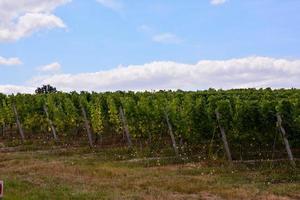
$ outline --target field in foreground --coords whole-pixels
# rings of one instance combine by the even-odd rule
[[[88,149],[83,148],[57,149],[24,151],[11,149],[7,150],[0,149],[0,177],[5,183],[5,200],[14,199],[137,199],[205,199],[209,200],[234,199],[280,199],[284,200],[295,199],[300,199],[300,169],[291,169],[286,163],[270,163],[250,165],[236,164],[232,167],[221,161],[209,161],[205,160],[194,162],[187,158],[180,161],[171,159],[144,159],[136,158],[135,152],[120,148],[121,149],[100,150],[92,152]]]

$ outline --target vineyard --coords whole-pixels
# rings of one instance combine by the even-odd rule
[[[239,89],[226,91],[210,89],[206,91],[187,92],[183,91],[134,92],[78,93],[74,92],[68,93],[58,92],[47,94],[34,94],[0,95],[0,112],[1,138],[11,144],[21,144],[27,141],[40,139],[46,142],[54,141],[58,144],[82,145],[86,144],[93,148],[101,148],[107,146],[123,146],[145,148],[149,148],[156,152],[169,146],[175,156],[184,154],[197,155],[201,152],[207,156],[220,157],[225,157],[229,160],[270,159],[288,159],[292,160],[299,155],[300,139],[300,89],[282,89],[278,90],[264,89]]]

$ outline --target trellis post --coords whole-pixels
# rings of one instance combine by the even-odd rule
[[[46,115],[47,119],[48,122],[51,128],[52,133],[55,140],[58,141],[58,136],[57,138],[56,130],[54,126],[52,121],[49,116],[48,110],[45,104],[43,107],[43,109]]]
[[[285,146],[288,156],[289,159],[292,166],[295,167],[296,165],[289,143],[289,141],[288,141],[286,132],[283,126],[282,125],[282,119],[280,114],[278,113],[276,114],[277,118],[277,124],[280,132],[281,132]]]
[[[119,110],[120,115],[123,125],[123,126],[126,136],[129,148],[130,147],[132,147],[132,143],[130,134],[127,122],[126,117],[124,113],[123,109],[120,105]]]
[[[171,123],[170,123],[168,115],[166,111],[165,112],[165,118],[168,126],[169,132],[171,139],[173,148],[176,155],[177,157],[179,154],[178,149],[176,143],[175,137],[173,132]]]
[[[18,127],[22,142],[26,141],[25,140],[25,138],[21,123],[20,122],[17,110],[14,102],[12,105],[16,120],[17,127]]]
[[[232,162],[232,158],[230,150],[227,139],[226,135],[225,130],[222,126],[220,122],[220,113],[217,111],[215,111],[216,116],[218,123],[219,128],[220,130],[223,143],[227,157],[228,160],[231,164]]]
[[[88,121],[85,109],[81,103],[81,108],[82,114],[84,118],[84,122],[88,137],[89,144],[90,148],[93,148],[92,133],[91,135],[90,125]]]

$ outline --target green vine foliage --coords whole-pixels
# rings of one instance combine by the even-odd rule
[[[120,108],[124,112],[131,137],[135,141],[141,141],[152,145],[159,144],[169,139],[169,131],[166,121],[166,113],[168,116],[177,142],[189,146],[207,144],[213,140],[220,141],[219,125],[225,129],[230,147],[234,150],[241,148],[250,148],[254,149],[261,148],[270,149],[278,134],[276,113],[280,114],[291,144],[292,148],[300,148],[300,89],[286,89],[274,90],[268,89],[240,89],[224,91],[211,89],[204,91],[196,91],[192,92],[178,91],[136,92],[120,92],[92,93],[84,92],[78,93],[74,92],[68,93],[59,92],[55,93],[30,95],[26,94],[8,95],[0,94],[0,125],[4,127],[15,126],[16,119],[11,105],[16,104],[20,120],[27,134],[39,134],[50,132],[50,127],[44,112],[44,105],[48,108],[49,117],[53,122],[59,137],[63,136],[67,139],[73,139],[77,137],[77,133],[84,130],[82,107],[86,109],[88,119],[94,134],[111,136],[115,135],[122,136],[124,129],[120,114]],[[216,110],[221,115],[219,123],[216,118]]]
[[[15,122],[15,117],[13,112],[11,98],[2,98],[1,106],[0,109],[1,123],[3,126],[8,125],[13,125]]]
[[[113,95],[107,97],[108,110],[109,122],[110,127],[111,125],[111,129],[114,134],[121,134],[122,132],[122,123],[120,117],[119,108],[120,104],[117,99],[117,97],[111,96]]]
[[[104,111],[105,113],[103,106],[103,101],[100,96],[93,95],[91,102],[89,103],[89,107],[90,119],[93,130],[94,133],[99,135],[103,134],[104,130],[105,120]]]

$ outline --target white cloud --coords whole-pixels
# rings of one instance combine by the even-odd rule
[[[122,10],[123,5],[122,4],[122,3],[116,0],[95,0],[99,3],[105,7],[106,7],[113,10],[118,11]]]
[[[183,40],[176,35],[171,33],[162,33],[160,34],[154,35],[152,38],[153,41],[158,43],[169,44],[180,44],[182,41]]]
[[[9,85],[0,85],[0,93],[7,94],[25,93],[34,93],[35,89],[34,87],[26,86]]]
[[[16,65],[21,65],[22,63],[20,59],[15,57],[11,58],[5,58],[0,56],[0,66],[3,65],[9,66]]]
[[[227,2],[227,0],[210,0],[210,3],[213,5],[219,5],[223,4]]]
[[[39,76],[35,77],[28,82],[27,86],[5,85],[0,86],[0,92],[5,93],[14,93],[18,92],[33,93],[35,88],[44,84],[50,84],[64,91],[82,90],[89,91],[105,91],[128,90],[140,91],[147,90],[174,89],[193,90],[213,88],[221,88],[225,89],[236,88],[261,87],[284,88],[300,88],[300,60],[295,60],[281,59],[266,57],[247,57],[245,58],[222,60],[204,60],[194,64],[188,64],[164,61],[151,63],[140,65],[132,65],[125,67],[119,67],[109,70],[91,73],[69,74],[58,74]]]
[[[177,34],[167,32],[163,33],[157,31],[151,27],[145,24],[138,26],[137,29],[140,32],[144,33],[148,36],[151,37],[152,41],[157,43],[166,44],[179,44],[183,42],[183,39],[176,35]]]
[[[194,64],[187,64],[172,62],[154,62],[142,65],[132,65],[125,67],[120,67],[109,70],[92,73],[68,74],[59,74],[35,77],[29,83],[34,86],[38,86],[44,84],[50,84],[61,90],[70,91],[74,90],[103,91],[128,90],[148,90],[171,89],[178,89],[189,90],[206,89],[211,87],[227,89],[231,88],[264,87],[270,87],[279,88],[284,87],[288,88],[293,87],[300,88],[300,60],[295,60],[279,59],[267,57],[247,57],[243,58],[217,61],[213,60],[204,60]]]
[[[152,33],[153,31],[153,29],[149,26],[144,24],[138,27],[137,26],[137,30],[140,32],[147,33]]]
[[[30,35],[35,32],[45,28],[47,29],[58,28],[64,28],[65,26],[64,22],[58,17],[51,13],[57,8],[57,7],[72,1],[70,0],[0,0],[0,42],[15,41]]]
[[[48,72],[52,73],[59,72],[61,68],[61,65],[57,62],[56,62],[46,65],[38,67],[37,69],[42,72]]]

